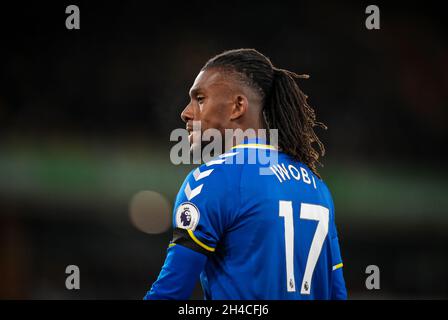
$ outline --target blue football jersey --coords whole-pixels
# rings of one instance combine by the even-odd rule
[[[342,272],[342,263],[335,221],[333,200],[326,184],[305,165],[278,151],[272,146],[249,140],[192,171],[185,180],[177,196],[173,212],[174,235],[170,246],[181,245],[209,256],[200,277],[206,299],[346,299],[346,290]]]

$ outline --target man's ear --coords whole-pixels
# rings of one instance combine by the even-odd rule
[[[235,120],[240,118],[241,117],[247,112],[248,108],[248,100],[246,96],[244,95],[237,95],[236,97],[235,95],[234,103],[232,108],[232,112],[230,118],[231,120]]]

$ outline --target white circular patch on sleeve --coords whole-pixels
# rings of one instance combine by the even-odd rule
[[[198,223],[199,223],[200,215],[198,208],[192,203],[188,202],[184,202],[178,206],[176,213],[176,224],[178,228],[193,230],[194,231]]]

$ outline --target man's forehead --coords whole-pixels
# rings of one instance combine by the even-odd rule
[[[227,77],[221,72],[213,70],[202,70],[197,76],[190,90],[190,93],[196,92],[198,90],[203,89],[207,89],[211,87],[216,86],[229,85],[228,77]]]

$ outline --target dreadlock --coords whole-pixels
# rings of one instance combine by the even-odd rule
[[[281,150],[295,159],[305,164],[318,176],[317,165],[321,165],[318,158],[326,153],[324,146],[314,131],[314,127],[328,128],[322,123],[317,121],[314,109],[308,105],[307,100],[308,96],[303,93],[296,82],[296,79],[308,79],[309,75],[299,75],[290,71],[274,67],[268,58],[254,49],[238,49],[223,52],[209,60],[204,66],[203,70],[215,68],[237,73],[240,79],[252,88],[259,92],[263,102],[263,116],[269,129],[278,129],[278,145]],[[313,147],[313,143],[317,144],[318,150]]]

